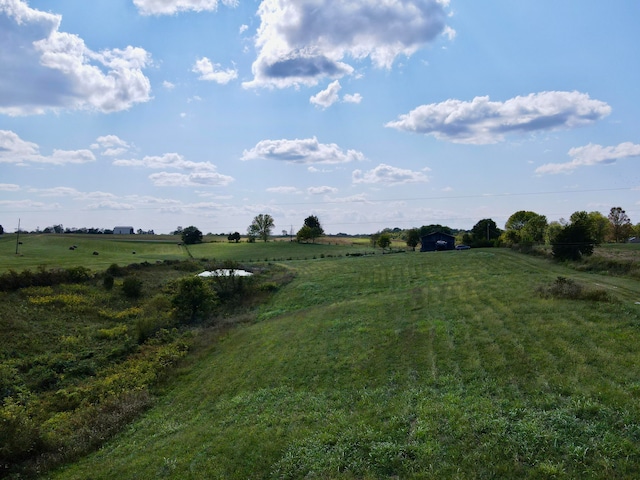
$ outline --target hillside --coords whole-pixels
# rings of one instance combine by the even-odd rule
[[[640,283],[634,280],[577,272],[541,259],[501,250],[473,250],[464,252],[418,253],[281,261],[296,277],[261,307],[254,322],[229,331],[220,339],[202,334],[197,351],[184,360],[174,378],[164,386],[155,406],[94,454],[59,471],[53,478],[67,479],[104,478],[457,478],[484,477],[519,478],[637,478],[640,474],[640,375],[636,367],[640,359]],[[589,291],[606,292],[610,301],[544,297],[538,291],[557,284],[559,275],[581,284]]]

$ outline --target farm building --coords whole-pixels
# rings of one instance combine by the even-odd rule
[[[421,252],[430,251],[449,250],[453,250],[455,247],[455,237],[451,235],[445,233],[439,232],[435,232],[421,237]]]
[[[134,234],[134,228],[131,226],[115,226],[113,230],[113,234]]]

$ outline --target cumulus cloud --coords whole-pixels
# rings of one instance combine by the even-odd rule
[[[327,186],[319,186],[317,187],[308,187],[307,192],[311,195],[325,195],[335,193],[339,192],[338,191],[338,189],[333,187]]]
[[[103,201],[101,202],[88,204],[86,208],[89,210],[134,210],[135,207],[133,205],[119,202],[115,201]]]
[[[592,123],[608,115],[612,108],[604,102],[592,99],[586,94],[578,92],[549,91],[516,97],[503,102],[493,102],[486,96],[474,98],[471,102],[451,99],[441,103],[422,105],[408,113],[400,116],[398,120],[387,123],[386,127],[417,133],[432,135],[438,139],[456,143],[489,144],[504,141],[506,135],[512,133],[522,133],[578,127]]]
[[[354,94],[348,94],[344,95],[343,100],[346,103],[353,103],[357,104],[361,103],[362,99],[362,95],[358,93]]]
[[[271,187],[266,189],[266,191],[270,193],[285,194],[297,194],[301,193],[300,191],[297,187],[289,186],[279,186],[277,187]]]
[[[0,183],[0,191],[19,191],[20,189],[19,185],[13,184]]]
[[[113,165],[125,167],[141,167],[153,169],[175,169],[188,171],[185,173],[173,173],[164,171],[150,175],[149,178],[155,186],[169,187],[170,186],[180,187],[189,186],[226,186],[235,180],[233,177],[221,174],[217,170],[217,166],[210,162],[194,162],[186,160],[182,155],[175,153],[168,153],[161,156],[146,156],[141,159],[133,159],[127,160],[121,159],[113,161]]]
[[[130,148],[129,144],[115,135],[107,135],[105,136],[101,136],[97,138],[95,143],[91,145],[91,149],[96,150],[101,150],[101,155],[106,156],[117,156],[127,152]]]
[[[352,0],[348,2],[331,0],[263,0],[258,9],[261,23],[256,36],[255,45],[259,53],[252,67],[254,79],[244,84],[245,87],[275,87],[282,88],[297,85],[316,85],[321,78],[338,78],[352,73],[354,68],[343,60],[347,58],[358,61],[368,57],[377,68],[390,68],[398,55],[410,56],[442,34],[451,39],[454,31],[446,26],[448,0],[398,0],[382,2],[373,0]]]
[[[150,175],[149,178],[155,186],[164,187],[187,187],[194,186],[198,187],[207,186],[226,186],[235,180],[232,177],[215,172],[195,172],[187,174],[163,172]]]
[[[352,180],[354,184],[379,184],[391,186],[412,183],[428,182],[429,178],[425,173],[418,171],[419,172],[399,168],[384,164],[380,164],[372,170],[368,171],[356,170],[352,173]],[[422,171],[428,171],[427,168]]]
[[[0,63],[2,67],[2,79],[0,83],[0,114],[13,116],[45,113],[49,110],[72,109],[86,109],[107,112],[126,110],[136,103],[149,101],[151,88],[149,80],[141,71],[152,62],[150,56],[144,49],[128,46],[123,49],[113,49],[97,52],[90,50],[79,36],[59,31],[62,16],[33,9],[21,0],[2,0],[0,4],[0,30],[2,34],[0,45]]]
[[[79,164],[91,162],[95,161],[95,157],[91,151],[85,149],[72,151],[62,150],[54,150],[52,155],[41,155],[37,144],[23,140],[18,135],[11,131],[4,130],[0,130],[0,163],[10,163],[18,165],[27,165],[31,163],[50,164],[54,165]]]
[[[349,150],[345,151],[335,144],[325,144],[319,143],[316,137],[306,139],[298,139],[290,140],[286,139],[276,140],[264,140],[258,143],[253,149],[244,151],[241,159],[245,161],[259,159],[287,161],[285,162],[304,164],[338,164],[364,160],[364,154],[355,150]]]
[[[160,156],[146,156],[141,159],[119,159],[114,161],[112,165],[127,167],[141,167],[155,169],[161,169],[168,168],[188,170],[199,172],[213,172],[217,171],[217,166],[210,162],[194,162],[186,160],[183,156],[177,153],[167,153]]]
[[[222,70],[220,64],[213,64],[206,56],[196,61],[196,63],[192,68],[192,72],[200,74],[199,80],[209,81],[213,81],[220,84],[226,84],[238,77],[238,73],[237,70],[233,69]]]
[[[341,86],[338,79],[330,84],[325,90],[319,92],[315,95],[310,98],[310,102],[318,107],[327,108],[339,100],[339,93]]]
[[[134,4],[142,15],[172,15],[180,12],[189,11],[194,11],[198,12],[205,11],[216,11],[219,3],[235,8],[238,4],[238,0],[204,0],[133,0]]]
[[[640,145],[629,142],[625,142],[615,146],[610,146],[606,147],[595,144],[590,144],[580,147],[573,148],[567,153],[573,160],[563,163],[549,163],[536,168],[535,173],[540,174],[549,174],[570,173],[580,167],[608,164],[612,164],[619,160],[629,158],[640,157]]]

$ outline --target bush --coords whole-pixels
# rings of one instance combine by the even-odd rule
[[[112,275],[108,274],[103,278],[103,285],[106,290],[110,290],[113,288],[114,282],[114,278]]]
[[[142,291],[142,281],[135,277],[128,277],[123,280],[122,288],[124,295],[128,298],[132,298],[132,299],[141,297]]]
[[[218,303],[218,298],[216,294],[206,283],[202,278],[197,276],[181,279],[178,285],[178,290],[171,301],[175,309],[175,314],[179,321],[186,323],[191,323],[205,319],[213,310]]]

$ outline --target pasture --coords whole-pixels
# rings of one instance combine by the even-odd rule
[[[230,331],[213,343],[204,333],[196,353],[187,359],[159,397],[157,405],[94,454],[57,472],[53,478],[67,479],[100,478],[554,478],[638,478],[640,472],[640,326],[640,286],[636,280],[579,273],[541,259],[498,250],[347,257],[285,262],[297,277],[260,308],[254,323]],[[569,277],[589,288],[606,289],[612,301],[602,302],[539,297],[536,288],[553,283],[559,275]]]
[[[129,264],[146,262],[153,263],[166,260],[185,260],[189,258],[202,258],[243,262],[256,262],[278,260],[310,259],[330,255],[334,256],[374,251],[365,239],[352,239],[348,242],[339,238],[334,239],[329,237],[315,244],[300,244],[283,240],[264,243],[230,243],[220,237],[205,237],[203,244],[183,246],[179,236],[142,236],[51,234],[26,234],[20,236],[20,244],[16,255],[16,234],[0,235],[0,273],[12,269],[19,271],[41,267],[52,268],[61,268],[82,266],[95,270],[103,270],[113,263],[123,266]]]
[[[272,252],[282,246],[244,245],[260,252],[252,261],[270,259],[296,276],[256,310],[253,320],[219,335],[202,329],[195,338],[196,346],[158,391],[156,405],[93,454],[46,477],[63,479],[154,478],[345,478],[640,478],[640,281],[576,271],[546,260],[499,249],[346,257],[340,246],[299,245],[301,255]],[[542,296],[537,291],[556,282],[559,277],[569,278],[589,289],[608,292],[608,302]],[[191,254],[205,257],[214,247],[204,243]],[[214,253],[220,258],[234,246],[226,244]]]

